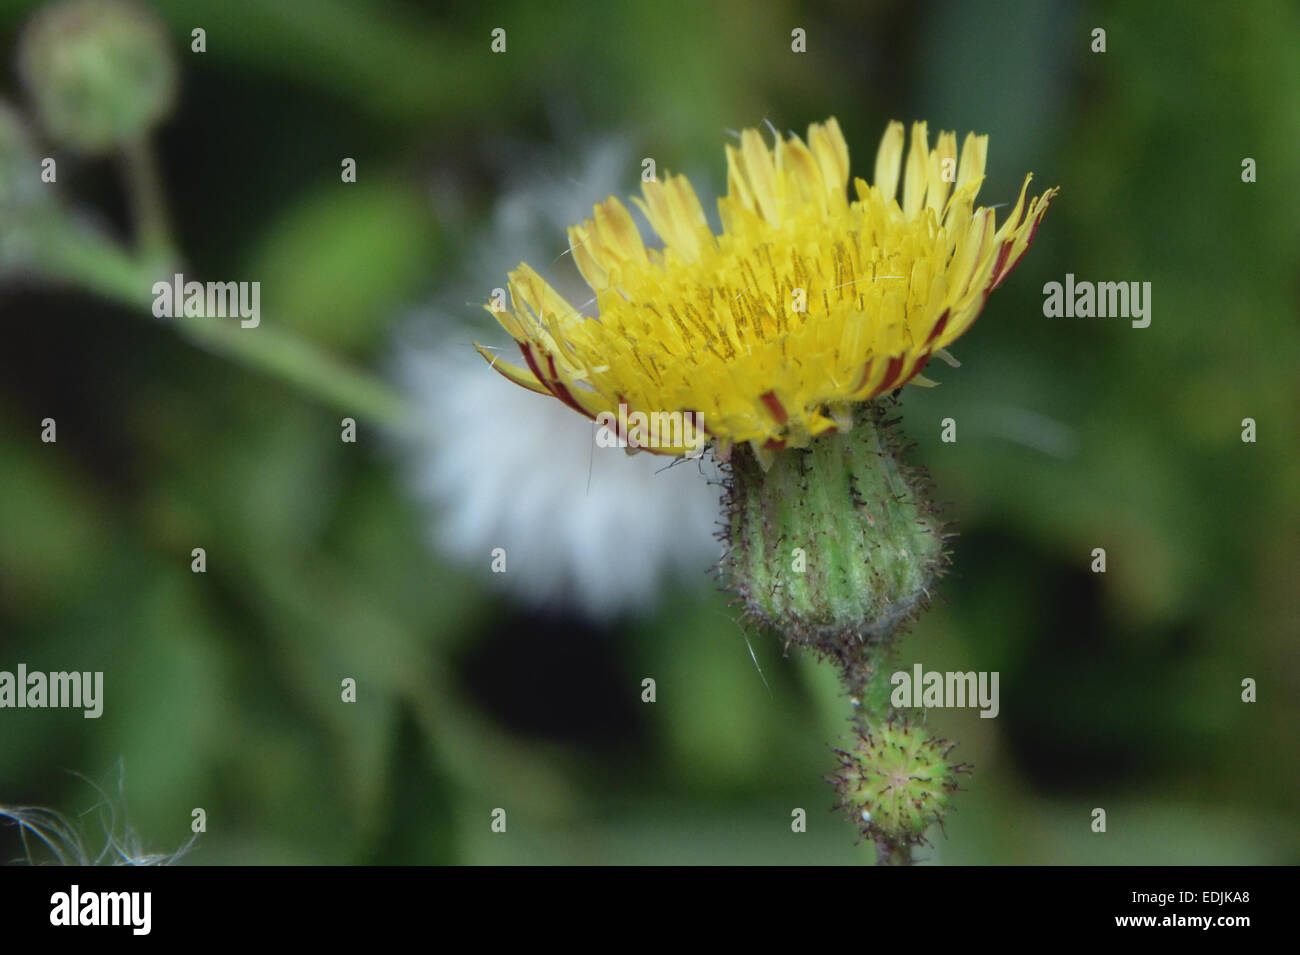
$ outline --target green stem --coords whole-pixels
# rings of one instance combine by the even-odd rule
[[[155,155],[146,134],[122,146],[123,168],[129,205],[136,231],[136,252],[143,260],[165,267],[179,260],[172,234],[161,180]]]
[[[893,650],[890,643],[864,644],[849,648],[844,659],[837,661],[841,671],[841,677],[851,699],[854,703],[854,720],[864,729],[885,722],[894,712],[890,702],[890,697],[893,687],[891,683]]]
[[[898,865],[908,866],[912,864],[912,847],[908,844],[882,837],[876,840],[877,866]]]
[[[159,320],[174,326],[178,333],[200,347],[255,368],[291,384],[349,414],[362,416],[389,426],[399,426],[410,413],[404,399],[385,384],[341,362],[292,332],[261,324],[256,328],[241,328],[238,322],[216,319],[185,317]],[[100,296],[152,317],[153,286],[156,281],[171,281],[170,267],[158,263],[179,261],[179,256],[161,251],[156,259],[130,255],[109,239],[52,221],[41,242],[47,274],[56,279],[71,282]]]

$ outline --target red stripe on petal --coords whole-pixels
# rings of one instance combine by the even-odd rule
[[[927,352],[911,370],[903,381],[898,384],[900,386],[911,380],[922,372],[929,360],[930,356]]]
[[[1017,258],[1006,267],[990,286],[990,291],[997,288],[1008,275],[1016,268],[1031,246],[1047,209],[1047,205],[1045,201],[1035,218],[1027,238],[1025,247]]]
[[[689,416],[694,416],[699,414],[699,418],[689,417],[693,421],[698,420],[700,423],[700,430],[712,437],[713,433],[709,428],[707,423],[704,419],[704,416],[692,410],[683,409],[682,413],[685,419]]]
[[[936,322],[935,325],[927,339],[925,344],[928,345],[936,339],[942,332],[946,326],[950,316],[950,310],[946,309]]]
[[[788,420],[788,414],[779,400],[772,390],[758,396],[779,424],[785,424]]]
[[[521,352],[529,368],[537,379],[549,390],[550,386],[545,375],[543,374],[532,353],[532,349],[531,344],[524,342],[517,342]]]
[[[873,360],[867,360],[864,365],[863,372],[858,382],[851,392],[855,394],[867,385],[871,375],[873,367]]]
[[[890,358],[884,378],[876,393],[882,393],[890,390],[896,387],[897,380],[902,376],[906,359],[903,355]]]
[[[547,355],[548,367],[551,373],[551,379],[546,383],[559,400],[574,410],[585,416],[594,420],[595,416],[591,414],[576,401],[567,387],[560,381],[553,356]]]
[[[1014,243],[1014,238],[1004,242],[998,254],[998,258],[992,271],[992,277],[991,287],[995,288],[1000,284],[1001,278],[1010,270],[1006,266],[1007,259],[1010,253]]]
[[[1017,258],[1015,262],[1007,269],[1008,273],[1017,266],[1027,252],[1033,242],[1046,210],[1046,203],[1036,218],[1027,238],[1025,248]]]
[[[626,444],[627,436],[621,427],[620,415],[614,412],[614,420],[612,425],[612,429],[617,439],[621,445]],[[622,394],[617,394],[617,403],[620,409],[626,407],[626,400]]]

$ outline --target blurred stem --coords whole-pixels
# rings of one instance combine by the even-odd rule
[[[408,410],[402,397],[382,382],[343,363],[292,332],[262,325],[246,329],[237,322],[221,318],[179,318],[159,320],[173,324],[178,332],[193,343],[283,380],[351,415],[359,415],[392,427],[401,423]],[[172,250],[159,248],[157,257],[133,256],[108,239],[60,224],[42,242],[50,274],[152,317],[153,286],[156,281],[172,281],[171,266],[158,265],[180,261]]]
[[[181,332],[194,342],[272,374],[332,404],[340,410],[365,417],[389,425],[397,425],[405,416],[406,410],[403,399],[384,384],[340,362],[293,333],[270,328],[242,329],[237,324],[202,319],[182,325]]]
[[[146,134],[122,147],[122,160],[130,211],[134,222],[137,254],[146,261],[165,266],[179,260],[173,240],[157,160]]]

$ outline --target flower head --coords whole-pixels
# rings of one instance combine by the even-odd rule
[[[682,175],[643,183],[643,197],[633,200],[665,243],[663,250],[646,249],[629,210],[614,196],[595,206],[593,217],[568,230],[573,257],[594,293],[598,316],[586,317],[525,263],[509,275],[512,307],[494,313],[518,344],[527,367],[506,364],[485,348],[479,351],[506,377],[527,389],[552,396],[593,419],[622,405],[646,413],[696,412],[723,460],[737,442],[750,442],[761,461],[784,447],[806,447],[815,436],[852,427],[852,406],[900,387],[919,374],[930,356],[969,329],[988,297],[1024,254],[1055,190],[1026,202],[1029,175],[1009,216],[998,226],[993,209],[974,207],[984,172],[988,137],[968,134],[959,156],[955,134],[943,133],[931,150],[925,123],[915,123],[904,163],[904,127],[890,123],[878,151],[873,184],[856,179],[849,199],[849,153],[836,119],[810,125],[807,140],[777,135],[770,149],[756,129],[742,132],[739,147],[727,146],[728,194],[718,202],[723,231],[714,235],[692,186]],[[694,447],[668,442],[651,450],[672,454],[690,454]]]

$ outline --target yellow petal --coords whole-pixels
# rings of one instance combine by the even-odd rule
[[[899,180],[905,134],[904,127],[901,122],[894,121],[889,123],[879,146],[876,161],[873,185],[880,189],[886,200],[895,198]]]
[[[478,353],[487,360],[492,368],[514,383],[531,391],[545,395],[551,395],[550,391],[541,383],[531,371],[525,368],[521,368],[500,360],[496,354],[485,346],[475,342],[474,346]]]

